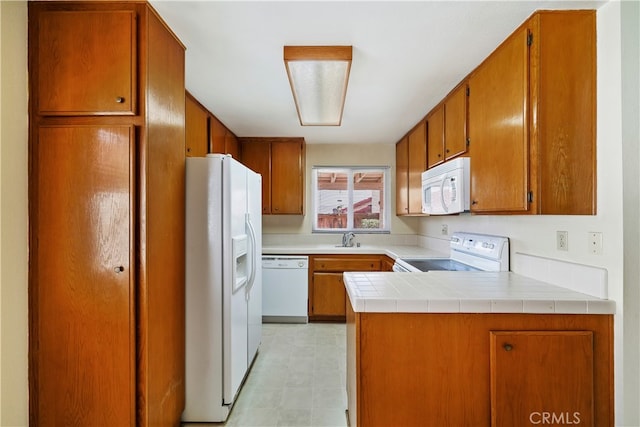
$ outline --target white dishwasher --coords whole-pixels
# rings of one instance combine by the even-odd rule
[[[263,285],[262,295],[263,299],[263,323],[308,323],[308,256],[263,255],[262,261]]]

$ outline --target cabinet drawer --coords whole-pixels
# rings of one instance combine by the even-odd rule
[[[381,267],[380,257],[376,257],[374,258],[356,258],[352,259],[338,258],[315,258],[313,261],[313,271],[380,271]]]

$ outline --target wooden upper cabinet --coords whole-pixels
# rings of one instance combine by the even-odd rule
[[[426,138],[426,122],[422,121],[409,133],[408,138],[408,198],[409,214],[422,214],[422,174],[426,169],[427,154],[426,151],[427,147]]]
[[[225,153],[231,155],[234,159],[239,160],[240,158],[240,147],[238,139],[234,133],[227,129],[225,135]]]
[[[136,46],[136,12],[110,10],[84,11],[51,10],[40,13],[38,17],[37,58],[37,85],[38,89],[37,110],[40,115],[106,115],[135,114],[137,101]]]
[[[444,159],[448,160],[466,152],[467,150],[467,105],[468,95],[467,84],[465,83],[459,86],[445,99],[444,106],[445,125],[444,126]]]
[[[186,156],[199,157],[204,157],[209,152],[208,147],[208,111],[201,106],[188,92],[186,98],[185,121],[186,132],[185,151]]]
[[[298,214],[300,215],[304,213],[304,172],[305,168],[304,161],[304,143],[302,138],[295,138],[291,141],[275,141],[271,143],[271,181],[272,187],[271,212],[274,214]]]
[[[527,117],[529,61],[528,48],[528,29],[522,26],[496,50],[471,76],[469,82],[470,91],[469,104],[469,131],[471,143],[471,195],[473,212],[526,212],[528,208],[528,127]]]
[[[211,152],[216,153],[226,154],[225,144],[225,140],[227,131],[226,127],[214,116],[210,114],[209,119],[209,132]]]
[[[519,28],[473,72],[469,80],[469,128],[471,163],[471,211],[479,213],[573,214],[591,215],[596,213],[596,139],[595,135],[596,113],[596,66],[595,11],[543,11],[535,14]]]
[[[263,214],[289,214],[300,215],[304,214],[304,186],[305,164],[305,144],[303,138],[244,137],[238,139],[240,143],[242,163],[263,176]]]
[[[409,164],[408,160],[409,156],[408,147],[408,138],[406,136],[396,144],[396,215],[408,215],[409,211],[409,202],[408,196],[409,194],[408,177]]]
[[[537,13],[527,23],[532,38],[531,47],[531,87],[530,112],[531,165],[533,170],[531,186],[533,200],[531,209],[533,213],[594,215],[596,210],[596,14],[594,10],[574,11],[545,11]]]
[[[427,116],[427,168],[430,168],[466,152],[467,148],[467,86],[465,82],[455,89],[446,97],[444,101],[434,108]]]
[[[430,168],[445,161],[444,148],[444,108],[443,104],[441,104],[430,112],[427,118],[428,133],[427,140],[428,151],[427,156],[427,167]]]
[[[241,160],[244,165],[256,172],[262,175],[262,210],[263,214],[271,214],[271,147],[269,142],[255,142],[253,143],[241,143]]]

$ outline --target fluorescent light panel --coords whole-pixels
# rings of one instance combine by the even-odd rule
[[[341,123],[352,57],[352,46],[284,46],[284,60],[296,107],[300,122],[302,126],[340,126]]]

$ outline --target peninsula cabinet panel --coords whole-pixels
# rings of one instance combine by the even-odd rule
[[[508,427],[541,424],[544,419],[551,419],[554,425],[578,424],[588,426],[594,426],[594,376],[593,331],[497,331],[490,334],[491,408],[492,427]]]
[[[185,121],[186,130],[185,155],[189,157],[204,157],[209,152],[208,129],[208,111],[197,102],[188,92],[186,96]]]
[[[595,146],[596,70],[595,11],[547,11],[537,12],[519,28],[471,74],[469,81],[469,127],[471,166],[471,211],[477,213],[505,213],[594,215],[596,211],[596,151]]]
[[[409,188],[408,181],[409,165],[408,138],[406,136],[396,144],[396,215],[409,215]]]
[[[355,312],[347,300],[347,387],[349,424],[354,427],[420,426],[520,426],[544,424],[537,413],[552,412],[566,421],[563,425],[574,424],[607,427],[614,427],[613,368],[613,316],[576,314],[420,313],[387,313]]]
[[[88,115],[111,114],[136,114],[136,20],[135,12],[124,10],[66,10],[64,11],[45,11],[38,16],[37,24],[39,28],[38,37],[29,41],[37,43],[36,51],[38,67],[44,72],[38,73],[38,112],[43,115]]]
[[[179,424],[184,405],[185,338],[184,303],[184,210],[185,122],[184,47],[147,2],[106,2],[29,1],[29,161],[30,262],[29,271],[29,425],[173,427]],[[123,110],[111,108],[112,90],[122,97]]]
[[[134,154],[133,126],[57,126],[39,128],[36,145],[38,164],[36,192],[37,208],[31,232],[38,236],[38,244],[32,247],[32,263],[36,265],[32,279],[39,286],[31,291],[31,298],[37,298],[37,303],[30,312],[37,325],[34,340],[38,345],[32,349],[32,373],[37,375],[38,386],[32,389],[31,401],[40,417],[37,425],[108,425],[133,426],[135,422],[135,303],[132,210],[133,206],[134,178],[132,174]]]

